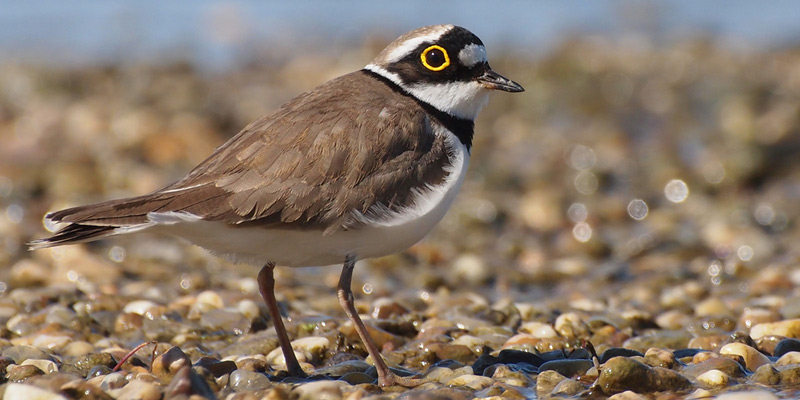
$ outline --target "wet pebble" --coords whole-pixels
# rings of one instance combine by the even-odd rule
[[[738,378],[745,376],[746,372],[743,367],[738,362],[726,357],[713,357],[698,363],[689,365],[683,369],[682,373],[688,377],[695,378],[711,370],[718,370],[731,377]]]
[[[161,399],[162,395],[159,389],[155,384],[139,380],[133,380],[119,389],[109,390],[109,392],[116,400],[157,400]]]
[[[43,359],[50,360],[51,358],[48,354],[43,351],[31,346],[14,346],[3,349],[0,355],[13,359],[16,364],[20,364],[27,359]]]
[[[717,388],[727,386],[732,379],[725,373],[718,370],[709,370],[696,378],[701,384],[708,388]]]
[[[750,335],[754,341],[767,336],[781,336],[789,338],[800,338],[800,318],[780,321],[763,323],[753,326],[750,331]]]
[[[576,377],[585,374],[588,370],[594,366],[593,362],[591,360],[583,359],[564,359],[562,360],[558,360],[548,361],[544,363],[539,367],[539,372],[543,371],[552,370],[557,372],[566,377]]]
[[[573,379],[568,378],[559,382],[553,389],[551,393],[552,395],[560,397],[563,396],[574,396],[581,392],[585,390],[585,387],[579,382]]]
[[[36,376],[43,375],[46,373],[34,365],[17,365],[15,366],[9,366],[6,371],[6,379],[11,382],[24,382],[30,378]]]
[[[272,384],[268,378],[263,374],[251,371],[237,370],[230,373],[229,384],[232,389],[237,392],[260,390],[270,387]]]
[[[612,394],[630,390],[638,393],[668,390],[680,390],[690,386],[690,380],[674,371],[658,367],[652,368],[643,363],[629,358],[615,357],[601,366],[601,373],[596,383],[605,394]]]
[[[59,369],[58,365],[54,362],[50,360],[36,359],[27,359],[19,365],[23,366],[30,365],[34,366],[38,368],[46,374],[56,373]]]
[[[526,387],[530,387],[533,383],[532,377],[528,374],[510,366],[500,364],[502,365],[495,365],[494,371],[491,378],[498,382],[513,386]]]
[[[777,343],[774,350],[773,355],[776,357],[780,357],[787,353],[792,352],[800,352],[800,339],[790,338],[786,338]]]
[[[313,382],[305,383],[298,386],[292,391],[292,396],[300,400],[336,400],[342,398],[342,389],[347,386],[347,383],[343,381],[333,381],[323,380]]]
[[[754,372],[760,366],[770,363],[770,360],[763,354],[751,347],[741,343],[731,343],[722,347],[718,352],[722,355],[727,355],[738,356],[742,358],[747,369]]]
[[[780,384],[780,375],[778,371],[771,365],[763,365],[757,369],[750,378],[751,381],[760,384],[770,386],[774,386]]]
[[[536,383],[536,392],[538,396],[542,397],[550,394],[557,385],[562,381],[567,379],[566,377],[553,370],[545,371],[541,373],[537,376]]]
[[[464,374],[452,378],[448,380],[444,383],[450,386],[462,386],[467,387],[473,390],[480,390],[494,384],[493,378],[470,374]]]

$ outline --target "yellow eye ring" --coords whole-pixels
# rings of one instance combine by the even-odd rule
[[[450,59],[448,53],[445,49],[440,46],[436,45],[432,45],[425,49],[421,54],[421,61],[425,67],[432,71],[440,71],[444,69],[450,65]],[[428,53],[434,50],[437,50],[441,52],[444,58],[444,62],[437,66],[431,65],[428,61]]]

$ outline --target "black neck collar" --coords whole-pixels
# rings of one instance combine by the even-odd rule
[[[448,113],[442,111],[412,95],[396,83],[382,75],[373,71],[366,69],[362,69],[366,74],[384,83],[394,91],[399,94],[409,97],[419,104],[423,109],[429,113],[441,124],[455,135],[463,145],[465,145],[468,151],[471,149],[472,141],[474,134],[474,121],[454,116]]]

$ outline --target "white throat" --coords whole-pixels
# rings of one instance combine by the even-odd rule
[[[439,110],[456,117],[474,121],[481,110],[488,102],[489,96],[489,91],[477,82],[470,81],[464,82],[454,82],[433,84],[429,83],[406,85],[399,76],[377,65],[370,63],[364,68],[393,82],[418,99],[429,104]]]

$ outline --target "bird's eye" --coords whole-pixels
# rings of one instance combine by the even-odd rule
[[[424,66],[430,70],[435,71],[441,71],[450,65],[450,60],[447,51],[439,45],[432,45],[424,50],[421,55],[421,60]]]

